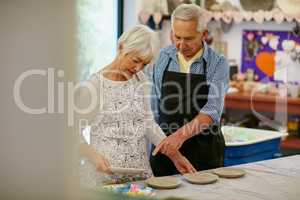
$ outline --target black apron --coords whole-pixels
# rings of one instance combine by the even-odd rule
[[[204,74],[199,74],[183,73],[168,71],[171,59],[170,57],[163,75],[161,92],[161,96],[159,108],[159,124],[160,126],[167,136],[171,134],[184,125],[194,119],[204,105],[206,104],[209,91],[209,86],[206,81],[206,63],[203,59]],[[187,158],[197,171],[215,168],[223,166],[224,160],[224,152],[225,142],[220,128],[220,124],[214,124],[200,133],[185,141],[179,151]],[[150,160],[151,167],[155,176],[164,176],[177,174],[179,173],[170,159],[166,156],[160,153],[155,156],[151,155]],[[153,145],[152,150],[153,151],[155,147]]]

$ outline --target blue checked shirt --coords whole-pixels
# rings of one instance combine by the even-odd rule
[[[229,82],[229,66],[225,58],[214,51],[204,42],[204,48],[203,55],[192,63],[190,67],[190,73],[199,74],[204,74],[203,65],[203,59],[207,62],[206,66],[207,70],[206,75],[207,82],[210,86],[207,103],[199,112],[209,115],[213,119],[214,123],[219,123],[223,108],[224,104],[224,95],[228,88]],[[177,53],[175,45],[171,45],[162,49],[160,52],[159,56],[150,72],[152,80],[151,107],[155,117],[155,119],[158,123],[159,113],[159,107],[160,103],[161,93],[163,74],[166,69],[167,65],[169,59],[171,59],[168,71],[180,72],[180,68],[177,57]]]

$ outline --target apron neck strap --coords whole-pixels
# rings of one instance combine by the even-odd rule
[[[204,75],[206,75],[207,71],[207,63],[205,59],[203,59],[203,67]],[[169,57],[166,69],[168,71],[169,70],[169,66],[172,58],[170,57]]]

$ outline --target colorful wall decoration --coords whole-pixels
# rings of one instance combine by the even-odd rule
[[[297,81],[298,77],[294,77],[296,73],[300,74],[300,38],[299,36],[287,31],[272,31],[250,30],[244,30],[242,38],[242,62],[241,70],[243,73],[250,69],[254,71],[260,81],[265,82],[281,79],[276,72],[285,67],[288,69],[287,78],[292,80],[285,80],[288,81]]]

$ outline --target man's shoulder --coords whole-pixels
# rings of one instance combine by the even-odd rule
[[[165,66],[167,65],[168,60],[176,55],[176,47],[174,45],[170,45],[160,49],[160,52],[158,57],[155,61],[155,65],[156,71],[155,73],[159,73],[163,71]]]
[[[207,50],[207,60],[216,67],[218,66],[218,68],[227,68],[228,64],[227,60],[224,55],[217,52],[211,48],[212,47],[206,46],[208,47]]]
[[[214,60],[218,62],[221,60],[226,60],[224,55],[217,52],[211,47],[207,45],[207,52],[208,56],[207,54],[209,60]]]
[[[210,47],[208,45],[207,52],[207,60],[209,63],[209,67],[211,68],[210,72],[216,73],[227,74],[229,69],[229,66],[227,60],[223,54],[220,54],[214,50]]]
[[[176,54],[176,47],[174,45],[171,45],[167,46],[161,49],[160,52],[160,56],[169,56],[173,54]]]

